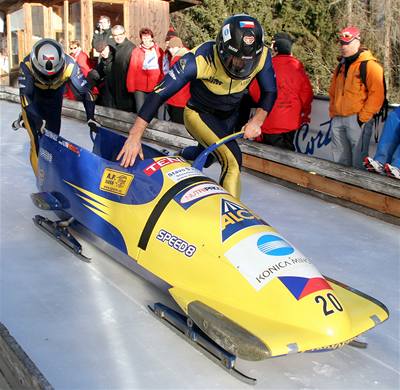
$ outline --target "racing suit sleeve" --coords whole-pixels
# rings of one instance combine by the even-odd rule
[[[273,69],[270,50],[268,50],[268,54],[263,67],[260,72],[257,73],[256,78],[258,82],[260,89],[260,98],[258,104],[258,106],[269,113],[271,111],[277,96],[277,88],[276,84],[275,73]]]
[[[34,134],[38,134],[43,124],[43,119],[39,114],[33,102],[34,88],[34,81],[33,77],[31,73],[27,67],[24,62],[20,62],[20,67],[18,79],[20,100],[23,114],[29,122],[28,124],[30,128]]]
[[[190,52],[180,58],[165,76],[163,79],[146,98],[145,102],[137,115],[148,123],[149,123],[156,114],[160,106],[171,97],[185,86],[189,82],[197,78],[197,67],[194,54]]]
[[[77,99],[82,101],[86,112],[87,120],[94,119],[95,105],[94,97],[90,90],[90,86],[86,79],[80,70],[79,65],[75,63],[69,80],[68,82],[70,87]]]

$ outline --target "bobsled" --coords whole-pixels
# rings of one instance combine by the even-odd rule
[[[310,260],[263,219],[203,172],[203,165],[208,154],[240,134],[228,137],[207,149],[192,164],[179,156],[169,155],[148,145],[143,145],[144,159],[137,159],[133,167],[123,169],[115,159],[125,140],[124,136],[105,128],[99,128],[92,152],[46,130],[40,141],[37,183],[40,192],[31,195],[39,209],[55,211],[61,220],[53,221],[37,214],[34,219],[36,224],[83,259],[89,261],[82,252],[82,248],[70,228],[79,225],[124,258],[124,264],[163,285],[181,310],[170,308],[157,302],[150,308],[156,316],[206,353],[221,362],[223,367],[248,382],[254,383],[255,379],[239,372],[235,364],[237,358],[254,361],[295,353],[333,350],[348,344],[361,347],[367,346],[356,338],[387,319],[390,313],[381,302],[355,289],[322,275]]]

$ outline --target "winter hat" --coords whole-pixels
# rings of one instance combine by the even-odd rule
[[[94,48],[98,53],[99,51],[99,53],[103,51],[106,46],[108,46],[108,44],[105,40],[101,40],[97,42],[96,42],[94,46]]]
[[[171,26],[168,31],[165,38],[165,41],[169,41],[172,37],[178,37],[178,34],[177,33],[172,26]]]
[[[340,31],[339,34],[339,38],[340,42],[347,44],[351,42],[355,39],[360,39],[360,30],[356,27],[352,26],[348,26]]]
[[[181,48],[183,45],[182,40],[178,37],[172,37],[169,41],[168,47],[172,48],[177,47]]]
[[[282,32],[274,35],[273,39],[274,43],[273,44],[273,48],[280,54],[291,54],[291,52],[293,41],[292,37],[287,33]]]

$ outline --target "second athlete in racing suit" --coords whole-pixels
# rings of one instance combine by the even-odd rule
[[[182,57],[147,98],[134,124],[130,130],[129,136],[116,160],[122,159],[121,165],[127,167],[133,165],[137,156],[143,157],[140,140],[147,125],[157,112],[159,106],[189,82],[191,97],[184,110],[184,120],[187,130],[202,146],[206,147],[233,133],[238,119],[238,108],[250,82],[256,77],[260,85],[261,95],[256,113],[243,127],[245,138],[254,138],[262,132],[260,127],[272,107],[276,97],[276,84],[269,51],[264,47],[262,29],[258,21],[250,16],[242,14],[229,17],[223,24],[216,41],[205,42]],[[242,160],[241,151],[236,141],[231,141],[216,150],[215,154],[221,166],[220,184],[234,196],[240,197],[240,171]]]

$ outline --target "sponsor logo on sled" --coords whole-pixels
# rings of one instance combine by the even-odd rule
[[[264,235],[257,241],[257,246],[260,251],[268,255],[275,256],[283,256],[291,254],[294,252],[294,248],[283,239],[275,235]]]
[[[228,250],[225,254],[226,257],[242,276],[258,291],[278,277],[281,281],[294,276],[308,280],[313,280],[314,287],[321,289],[322,283],[316,280],[324,279],[318,271],[310,262],[310,261],[275,232],[260,232],[245,238]],[[293,293],[288,286],[284,283],[287,288]],[[303,289],[299,296],[303,297],[305,293],[301,296]]]
[[[186,256],[188,257],[192,257],[194,253],[195,253],[197,248],[193,245],[190,244],[184,240],[176,236],[165,230],[161,229],[157,235],[156,238],[162,242],[167,244],[172,248],[177,251],[182,253]]]
[[[191,167],[182,167],[171,171],[167,173],[167,175],[170,179],[176,183],[177,183],[188,178],[198,176],[205,176],[203,173],[195,168]]]
[[[185,209],[187,209],[194,204],[199,200],[211,195],[220,194],[226,194],[227,192],[220,186],[216,184],[211,182],[212,183],[204,183],[192,186],[188,190],[184,190],[175,197],[175,201],[176,201]]]
[[[222,199],[221,204],[221,221],[222,243],[226,240],[231,236],[237,232],[241,230],[250,226],[259,225],[269,225],[261,219],[255,215],[248,209],[233,202]]]
[[[39,156],[43,158],[44,160],[49,162],[50,163],[52,162],[53,156],[50,152],[43,148],[40,148],[39,152]]]
[[[100,189],[103,191],[109,192],[117,195],[124,196],[126,195],[132,182],[134,175],[119,171],[108,168],[106,168],[103,173],[100,185]]]
[[[164,157],[152,163],[146,167],[143,171],[147,176],[151,176],[159,170],[164,167],[174,163],[178,163],[185,162],[185,161],[182,157],[176,156],[178,157]]]

